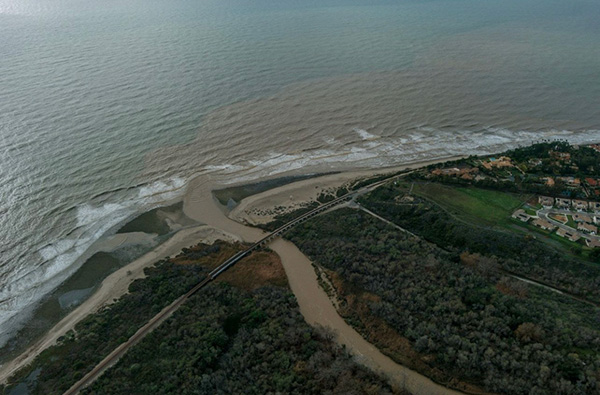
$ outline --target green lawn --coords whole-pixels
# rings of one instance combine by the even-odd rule
[[[513,212],[522,205],[525,200],[524,197],[509,193],[482,189],[470,187],[463,187],[449,186],[434,183],[414,185],[413,193],[420,195],[435,202],[452,213],[463,219],[487,225],[506,225],[510,224],[510,217]]]
[[[567,215],[568,221],[566,225],[574,229],[577,229],[577,224],[573,219],[571,215]]]
[[[530,207],[531,206],[526,206],[524,209],[526,213],[527,214],[532,216],[536,216],[537,214],[536,210]]]
[[[498,226],[517,233],[519,228],[528,230],[539,235],[539,240],[557,247],[561,247],[567,253],[573,256],[587,258],[591,250],[580,243],[570,241],[557,235],[553,232],[548,232],[538,228],[529,223],[525,223],[511,218],[511,214],[525,202],[528,197],[510,193],[470,187],[449,186],[435,183],[423,184],[414,183],[413,193],[433,201],[448,211],[456,217],[474,224],[489,226]],[[572,219],[569,215],[569,222],[576,225]]]

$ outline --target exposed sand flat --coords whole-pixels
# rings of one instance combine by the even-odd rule
[[[228,215],[233,220],[254,225],[271,222],[275,214],[273,210],[276,207],[282,207],[284,212],[292,211],[309,202],[316,201],[320,194],[330,189],[337,188],[360,177],[365,177],[373,175],[373,171],[354,172],[347,172],[327,175],[296,182],[272,189],[243,199]]]
[[[152,244],[156,235],[142,232],[130,232],[128,233],[121,233],[115,234],[101,241],[95,246],[95,250],[99,251],[110,252],[114,251],[120,248],[131,245],[140,244]]]
[[[170,239],[136,260],[108,276],[95,293],[52,328],[47,334],[37,341],[23,353],[12,361],[0,366],[0,382],[5,382],[16,370],[29,364],[40,352],[56,343],[57,339],[65,334],[70,330],[74,328],[75,324],[89,314],[96,312],[99,308],[112,302],[128,292],[129,285],[133,280],[144,277],[144,268],[148,267],[165,257],[177,254],[184,248],[202,242],[210,244],[219,239],[230,241],[239,241],[238,237],[204,225],[181,230]],[[126,236],[118,236],[115,240],[120,241],[126,240]]]
[[[435,160],[408,164],[391,168],[349,171],[340,173],[330,174],[291,183],[245,198],[227,215],[235,221],[254,225],[267,223],[273,220],[275,207],[280,207],[283,213],[292,211],[307,203],[315,201],[320,194],[329,190],[333,190],[357,179],[369,177],[379,174],[393,173],[405,169],[413,169],[449,160],[454,160],[462,157],[458,156],[441,160]]]
[[[125,294],[132,280],[143,277],[143,269],[165,257],[175,255],[183,248],[202,242],[211,243],[217,240],[255,242],[266,235],[262,230],[247,226],[228,218],[212,194],[212,190],[220,186],[200,177],[190,181],[184,200],[183,211],[189,218],[206,224],[183,229],[165,243],[107,277],[96,292],[57,324],[42,338],[18,357],[0,367],[0,382],[5,382],[16,370],[29,364],[41,352],[74,327],[81,319]],[[270,245],[281,257],[291,287],[298,301],[301,311],[309,324],[332,328],[337,334],[338,341],[346,346],[363,364],[388,376],[393,384],[416,394],[444,394],[457,393],[434,383],[426,377],[394,362],[361,337],[354,329],[349,326],[337,312],[332,302],[318,284],[316,275],[309,259],[301,253],[295,245],[283,240],[276,240]],[[292,195],[293,204],[287,206],[290,210],[298,205],[315,199],[322,191],[337,187],[357,178],[394,172],[408,168],[416,168],[456,158],[409,164],[394,168],[347,172],[322,176],[285,185],[247,198],[242,201],[233,217],[239,220],[244,220],[244,212],[253,207],[266,208],[286,204]],[[147,236],[131,233],[110,238],[102,250],[111,250],[127,243],[143,241]]]

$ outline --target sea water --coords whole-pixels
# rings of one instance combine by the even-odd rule
[[[293,171],[329,170],[390,165],[460,154],[488,153],[544,139],[566,139],[576,143],[600,141],[600,2],[579,0],[433,0],[429,1],[327,0],[127,0],[0,0],[0,347],[21,327],[36,304],[78,269],[92,244],[122,221],[182,194],[190,177],[203,174],[225,183],[248,181]]]

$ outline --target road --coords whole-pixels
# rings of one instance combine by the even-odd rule
[[[551,214],[572,215],[578,213],[569,210],[550,208],[543,208],[539,210],[538,209],[537,214],[539,218],[546,220],[562,229],[571,233],[574,233],[581,237],[586,239],[600,241],[600,236],[591,235],[568,226],[548,216]]]

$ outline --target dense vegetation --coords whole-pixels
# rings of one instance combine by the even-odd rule
[[[416,198],[413,204],[398,204],[393,200],[403,193],[398,187],[390,185],[380,188],[361,200],[364,205],[378,214],[399,225],[406,228],[443,248],[454,251],[468,251],[493,257],[492,264],[509,271],[527,276],[588,299],[596,303],[600,303],[600,266],[572,259],[529,236],[482,226],[475,226],[468,222],[461,221],[448,214],[445,210],[427,200]]]
[[[289,291],[283,268],[273,253],[257,252],[248,257],[222,276],[225,282],[211,284],[187,302],[171,317],[133,348],[86,392],[93,393],[193,393],[197,394],[234,393],[360,393],[379,394],[390,393],[391,389],[377,376],[356,364],[345,351],[334,343],[331,335],[324,331],[314,329],[304,322],[293,296]],[[155,267],[146,270],[147,277],[131,284],[130,293],[103,310],[86,318],[54,346],[45,351],[29,366],[12,378],[7,388],[0,387],[0,393],[6,393],[20,383],[28,384],[30,394],[59,394],[65,391],[162,308],[196,284],[211,268],[236,252],[241,246],[218,242],[214,246],[200,245],[183,251],[177,258],[161,260]]]
[[[404,222],[412,225],[432,222],[438,238],[449,231],[450,238],[443,244],[452,251],[447,252],[419,238],[412,237],[359,210],[341,209],[313,219],[295,228],[290,235],[291,240],[316,262],[330,272],[342,302],[343,314],[369,339],[394,358],[428,374],[438,381],[452,382],[457,377],[489,391],[520,394],[530,393],[569,394],[599,393],[600,369],[600,314],[597,308],[499,274],[490,268],[497,264],[494,258],[470,252],[466,242],[460,243],[452,228],[444,229],[435,227],[435,221],[421,212],[418,218],[413,217],[410,210],[404,213],[411,217]],[[485,234],[476,240],[493,252],[515,251],[504,243],[513,240]]]
[[[334,343],[327,332],[315,330],[305,323],[293,296],[286,288],[267,286],[248,293],[225,284],[208,287],[201,295],[197,295],[171,318],[130,351],[118,364],[104,375],[89,389],[88,393],[128,394],[132,393],[227,394],[303,393],[310,394],[335,393],[341,394],[362,393],[380,394],[389,392],[387,386],[373,374],[353,362],[346,352]]]
[[[555,175],[597,176],[600,175],[600,153],[590,147],[584,146],[575,147],[564,141],[552,141],[519,148],[504,153],[509,156],[517,163],[524,163],[534,159],[538,159],[542,162],[539,165],[526,167],[527,171],[544,174]],[[570,154],[570,158],[569,163],[553,160],[552,156],[552,152],[557,153]]]
[[[431,165],[426,168],[411,174],[408,178],[417,179],[431,179],[448,184],[469,185],[502,191],[525,192],[544,195],[568,197],[585,199],[590,198],[597,199],[597,195],[593,194],[593,190],[586,190],[585,184],[568,184],[561,177],[568,176],[577,177],[581,183],[586,177],[595,178],[600,175],[600,152],[588,146],[573,146],[563,141],[550,141],[517,148],[498,155],[510,157],[515,167],[486,168],[482,163],[482,158],[474,156],[444,163]],[[460,177],[450,174],[433,175],[428,172],[435,169],[452,167],[465,168],[475,167],[483,178]],[[553,183],[547,183],[546,177],[552,178]]]

